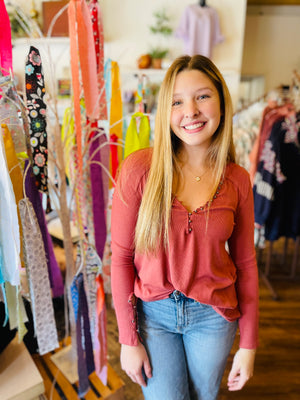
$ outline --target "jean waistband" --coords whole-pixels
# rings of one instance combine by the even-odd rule
[[[177,301],[183,299],[188,299],[185,295],[178,290],[174,290],[169,296],[169,298],[173,299]]]

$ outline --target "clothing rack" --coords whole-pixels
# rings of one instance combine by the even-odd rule
[[[300,278],[297,275],[297,267],[299,254],[300,236],[298,236],[295,241],[294,246],[293,253],[291,259],[290,270],[288,274],[276,274],[271,275],[272,260],[276,254],[276,243],[277,245],[277,250],[280,245],[280,239],[277,241],[269,241],[269,245],[266,254],[266,259],[264,269],[259,268],[259,272],[261,277],[263,281],[270,291],[274,300],[279,300],[279,296],[270,281],[270,277],[273,280],[281,280],[292,281]],[[281,259],[279,261],[280,265],[284,266],[287,261],[289,238],[283,238],[283,247],[282,254],[279,253]],[[262,263],[262,249],[258,249],[258,264]]]
[[[260,269],[260,274],[264,282],[271,292],[274,300],[278,300],[278,296],[269,279],[276,280],[294,280],[298,278],[297,273],[297,267],[299,255],[299,251],[300,237],[298,232],[296,232],[296,236],[291,236],[287,230],[285,236],[283,231],[279,237],[275,239],[267,239],[268,245],[266,251],[263,269]],[[290,96],[291,94],[291,88],[289,85],[283,86],[283,85],[276,89],[282,104],[290,104],[292,100]],[[262,249],[258,246],[258,264],[262,264]],[[273,270],[279,266],[280,269],[285,266],[285,271],[278,272]],[[271,275],[271,267],[276,255],[277,257],[276,264],[274,263],[273,269]],[[261,229],[259,228],[257,244],[260,242]],[[294,242],[293,248],[288,244],[291,238]],[[298,163],[298,157],[294,160]],[[259,221],[260,225],[263,222]]]

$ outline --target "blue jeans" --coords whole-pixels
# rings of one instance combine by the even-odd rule
[[[233,344],[237,327],[237,322],[228,322],[214,310],[211,306],[200,303],[188,298],[178,291],[174,291],[168,299],[150,302],[138,301],[138,322],[141,338],[149,356],[152,369],[152,378],[147,380],[147,387],[143,388],[143,393],[146,400],[216,400],[229,353]]]

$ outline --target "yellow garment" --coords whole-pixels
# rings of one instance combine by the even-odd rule
[[[13,286],[7,281],[5,284],[5,290],[8,310],[9,320],[9,325],[11,330],[17,328],[18,332],[18,339],[20,343],[27,332],[27,328],[26,328],[25,324],[28,320],[26,312],[22,298],[18,286]]]
[[[111,137],[114,133],[118,138],[118,143],[122,143],[123,132],[122,131],[122,101],[120,80],[120,76],[118,63],[114,61],[111,61],[111,88],[110,111],[110,128],[109,133]],[[123,151],[121,146],[118,146],[118,159],[119,165],[123,158]]]
[[[17,205],[23,197],[23,177],[18,158],[16,154],[14,145],[11,134],[6,124],[1,124],[3,138],[6,156],[8,169],[13,188],[14,193]],[[17,208],[19,223],[20,238],[22,238],[22,231],[20,217],[18,207]],[[24,266],[23,260],[23,256],[22,245],[20,247],[20,257],[22,266]]]
[[[74,119],[71,115],[71,111],[70,107],[69,107],[65,109],[61,130],[61,138],[64,145],[65,163],[66,173],[67,177],[71,178],[70,177],[70,162],[71,156],[70,154],[75,145],[75,136]]]
[[[125,158],[130,154],[135,151],[139,149],[145,148],[150,146],[150,126],[149,119],[144,113],[138,112],[132,115],[131,120],[126,133],[125,143],[124,158]],[[138,133],[137,126],[137,118],[139,121],[139,131]]]

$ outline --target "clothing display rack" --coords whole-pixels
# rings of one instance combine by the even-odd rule
[[[270,281],[271,280],[297,280],[297,269],[300,237],[298,224],[299,204],[291,198],[298,198],[299,180],[295,172],[299,167],[299,110],[298,97],[299,88],[297,82],[295,87],[286,85],[276,89],[278,94],[278,103],[276,104],[273,90],[273,95],[263,111],[258,136],[251,153],[250,157],[255,169],[249,170],[253,181],[255,212],[255,219],[257,230],[256,242],[258,251],[258,265],[262,264],[262,244],[265,240],[269,243],[266,248],[264,266],[260,271],[261,277],[269,289],[274,300],[278,300],[279,297]],[[275,271],[277,264],[281,270],[280,272]],[[289,245],[293,239],[294,245]],[[282,267],[286,267],[284,272]]]

